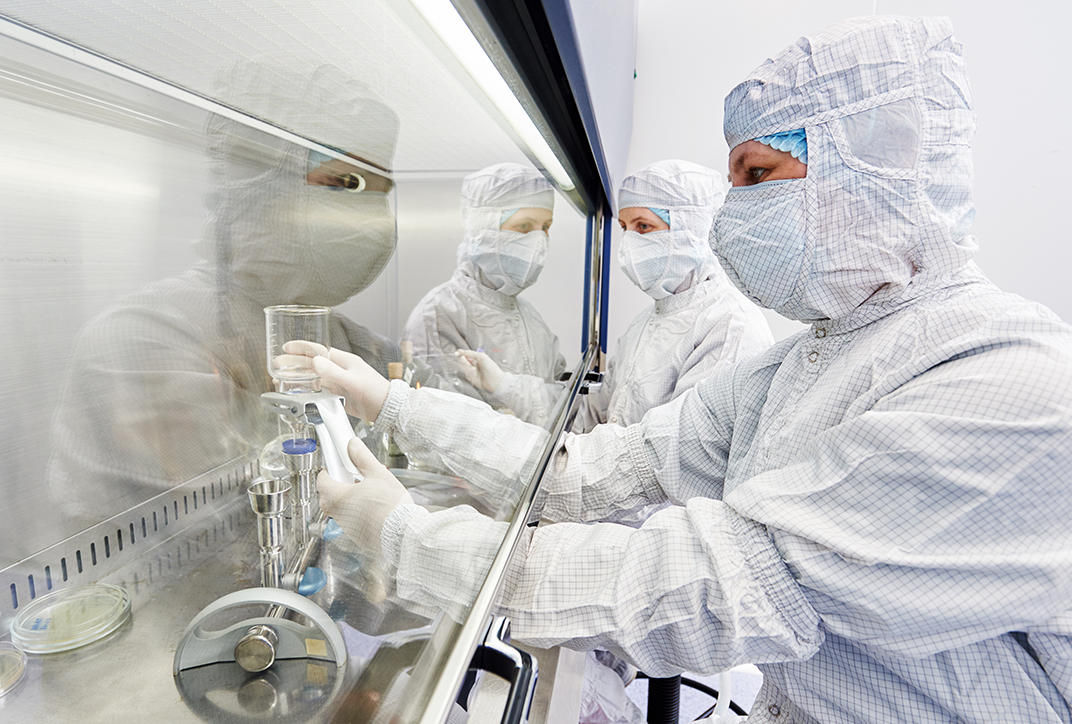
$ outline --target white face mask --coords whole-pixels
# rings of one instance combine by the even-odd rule
[[[340,304],[371,283],[380,273],[394,251],[397,237],[394,217],[387,203],[386,195],[380,193],[346,194],[333,193],[328,187],[309,186],[301,188],[261,216],[243,213],[231,226],[231,267],[237,280],[268,303],[319,304],[329,306]]]
[[[514,296],[535,283],[544,265],[548,251],[549,241],[547,234],[541,230],[523,234],[518,232],[499,230],[488,230],[479,233],[470,243],[470,258],[490,287],[508,296]]]
[[[794,293],[802,283],[806,254],[805,178],[776,183],[732,188],[715,219],[712,236],[715,252],[720,258],[727,275],[742,292],[757,304],[794,319],[817,319],[825,316],[815,310],[803,309]]]
[[[619,251],[618,260],[623,272],[637,287],[656,300],[670,296],[675,288],[681,283],[682,279],[667,279],[668,272],[673,272],[670,268],[670,252],[673,241],[669,229],[641,234],[634,231],[624,231]],[[664,288],[669,284],[674,284],[671,289]],[[679,277],[680,275],[671,273],[670,276]]]
[[[624,231],[619,253],[619,263],[626,276],[639,288],[654,299],[659,300],[680,292],[690,277],[697,282],[709,274],[713,262],[710,251],[705,244],[682,230],[671,229],[642,234],[632,231]]]

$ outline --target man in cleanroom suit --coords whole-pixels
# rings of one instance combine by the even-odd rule
[[[197,248],[202,259],[185,273],[155,282],[118,301],[86,325],[76,340],[52,433],[49,478],[52,493],[77,531],[226,462],[255,453],[277,432],[274,417],[260,402],[260,394],[273,389],[266,365],[264,306],[279,304],[338,305],[371,283],[387,263],[396,245],[395,221],[387,203],[388,179],[366,168],[390,168],[398,130],[398,117],[363,85],[332,66],[251,62],[233,66],[219,76],[215,97],[254,116],[270,119],[365,160],[365,169],[352,166],[219,115],[210,117],[206,128],[210,168],[209,225]],[[388,361],[399,359],[398,347],[345,317],[333,315],[330,330],[332,345],[360,355],[382,373]],[[362,181],[364,191],[349,191]]]
[[[550,183],[536,169],[512,163],[500,163],[470,174],[462,181],[461,208],[464,236],[457,253],[458,267],[450,280],[430,290],[411,312],[403,333],[403,341],[412,342],[415,357],[424,359],[441,378],[440,385],[491,402],[493,398],[467,380],[456,350],[482,350],[504,371],[534,376],[542,380],[539,392],[541,403],[532,409],[544,412],[561,389],[552,384],[567,364],[559,349],[559,342],[534,306],[517,295],[536,282],[546,259],[555,193]],[[538,412],[532,421],[541,423]]]
[[[1072,488],[1072,329],[1043,307],[997,289],[971,260],[973,102],[960,50],[948,20],[874,17],[842,22],[801,40],[759,67],[726,98],[725,124],[734,186],[714,223],[712,241],[729,274],[754,300],[811,326],[760,355],[720,372],[628,428],[605,424],[587,435],[567,436],[550,464],[547,510],[559,520],[595,520],[619,510],[665,500],[672,503],[637,527],[564,523],[531,529],[506,578],[500,612],[510,618],[515,637],[539,646],[606,647],[654,676],[718,671],[746,661],[758,664],[765,676],[750,722],[1067,722],[1072,720]],[[448,610],[460,594],[449,554],[460,539],[472,551],[483,534],[494,548],[496,525],[463,508],[433,514],[407,503],[404,491],[356,444],[350,452],[371,475],[356,487],[321,478],[322,498],[345,529],[376,540],[402,594]],[[360,392],[353,404],[406,447],[443,447],[443,440],[502,431],[500,447],[540,443],[521,422],[478,410],[438,414],[451,401],[439,393],[391,385],[341,353],[317,365],[330,385]],[[495,483],[532,467],[531,457],[510,467],[504,451]]]
[[[774,342],[764,316],[728,280],[707,240],[713,218],[726,193],[721,176],[711,169],[687,161],[669,160],[654,163],[625,178],[619,190],[619,222],[623,228],[618,262],[628,278],[655,301],[632,321],[619,342],[601,386],[585,397],[571,430],[582,433],[606,422],[625,426],[638,422],[648,410],[676,398],[721,367],[761,352]],[[522,413],[541,403],[542,379],[500,371],[486,355],[466,351],[465,359],[471,359],[481,385],[525,420],[532,417]]]

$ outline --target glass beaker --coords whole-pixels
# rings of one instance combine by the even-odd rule
[[[267,348],[267,364],[270,375],[279,382],[279,391],[287,393],[320,392],[320,380],[312,366],[313,356],[327,356],[330,348],[329,322],[331,310],[327,307],[298,305],[278,305],[265,308]],[[298,342],[284,350],[284,345],[291,342]]]

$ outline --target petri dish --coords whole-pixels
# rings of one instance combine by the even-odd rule
[[[21,680],[25,673],[27,657],[21,648],[12,642],[2,641],[0,645],[0,698],[15,687]]]
[[[96,584],[63,589],[34,600],[14,618],[11,628],[11,639],[28,653],[43,654],[71,650],[103,638],[123,624],[131,615],[131,599],[126,590],[121,587],[109,584]]]

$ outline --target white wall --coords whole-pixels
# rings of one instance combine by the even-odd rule
[[[981,248],[975,260],[998,286],[1045,304],[1066,320],[1072,320],[1072,298],[1065,279],[1072,264],[1072,249],[1064,223],[1072,182],[1067,166],[1072,158],[1072,143],[1063,128],[1072,112],[1072,66],[1066,29],[1072,24],[1072,4],[1059,2],[1012,4],[990,0],[828,0],[806,3],[795,0],[769,0],[761,4],[682,0],[639,0],[633,137],[627,165],[629,172],[661,159],[681,158],[724,170],[728,151],[722,136],[723,98],[758,64],[802,36],[844,18],[871,14],[940,15],[951,17],[956,36],[963,44],[979,121],[974,145],[977,216],[973,231]],[[610,344],[648,300],[625,279],[613,262]],[[776,338],[784,337],[802,326],[769,313]]]

